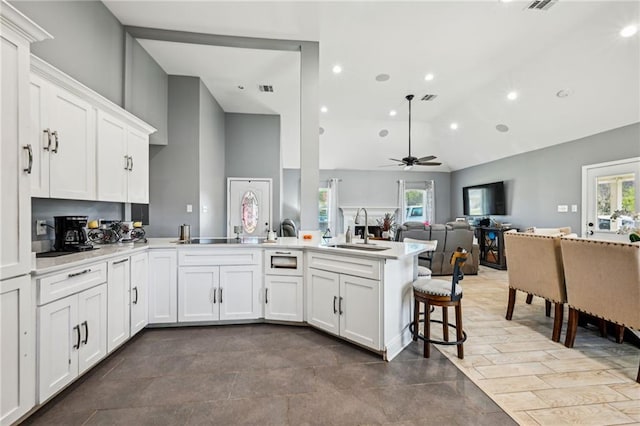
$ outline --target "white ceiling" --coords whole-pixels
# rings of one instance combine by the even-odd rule
[[[391,170],[395,168],[377,168],[407,154],[407,106],[404,95],[438,94],[433,102],[413,102],[412,155],[437,155],[444,165],[419,170],[454,170],[572,140],[640,121],[640,34],[624,39],[617,33],[628,24],[640,24],[640,1],[582,1],[560,0],[547,11],[524,10],[528,2],[471,1],[375,2],[327,2],[103,1],[123,24],[212,34],[320,41],[320,101],[329,111],[320,114],[321,136],[320,168],[337,168]],[[289,95],[296,90],[285,89],[288,78],[276,83],[278,75],[296,73],[299,62],[283,51],[250,63],[249,55],[260,52],[229,53],[226,48],[201,47],[217,51],[206,55],[184,46],[158,46],[159,42],[142,41],[144,46],[170,74],[200,75],[225,110],[240,112],[270,111],[283,114],[283,167],[299,167],[297,129],[288,125],[299,120],[286,118],[298,105],[264,103],[265,94],[241,97],[235,90],[234,74],[254,84],[270,78]],[[392,76],[387,82],[377,82],[374,77],[382,72]],[[571,96],[562,99],[555,95],[560,89],[571,89]],[[515,89],[520,95],[515,101],[507,101],[506,94]],[[503,134],[495,129],[496,124],[506,124],[511,130]],[[330,69],[339,62],[344,72],[335,76]],[[428,71],[436,76],[430,83],[423,78]],[[460,123],[457,131],[449,129],[450,122]],[[387,128],[390,134],[383,138],[377,134]],[[392,109],[399,111],[394,118],[387,113]],[[224,62],[217,61],[218,54],[224,55]],[[269,65],[249,67],[245,63]]]

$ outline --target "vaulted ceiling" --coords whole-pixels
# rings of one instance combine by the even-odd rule
[[[412,155],[437,155],[443,166],[416,169],[440,171],[454,170],[576,139],[640,121],[640,33],[624,38],[619,32],[628,25],[640,25],[640,1],[551,1],[547,10],[529,10],[530,1],[501,1],[345,2],[115,1],[103,1],[123,24],[129,25],[225,35],[320,41],[320,64],[320,168],[395,170],[389,158],[402,158],[407,154],[408,128],[406,94],[414,93],[412,128]],[[296,98],[299,80],[285,77],[295,75],[299,60],[281,52],[264,53],[257,59],[246,59],[257,52],[248,51],[237,54],[214,47],[205,57],[194,48],[193,63],[185,56],[175,59],[180,47],[142,41],[143,45],[169,74],[199,73],[220,104],[229,112],[273,112],[283,115],[283,164],[287,168],[298,167],[298,102],[265,100],[266,94],[257,90],[257,84],[274,84],[275,94],[286,94],[286,99]],[[425,94],[438,95],[431,101],[419,100]],[[336,64],[343,69],[338,75],[332,71]]]

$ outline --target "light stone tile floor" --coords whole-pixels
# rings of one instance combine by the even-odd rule
[[[478,276],[467,275],[462,282],[464,290],[463,305],[463,327],[469,336],[464,346],[465,359],[457,359],[455,346],[434,345],[517,422],[524,425],[549,425],[570,424],[595,425],[640,424],[640,384],[635,382],[640,356],[640,348],[628,343],[616,344],[611,337],[602,339],[595,327],[579,327],[574,348],[570,349],[563,346],[566,329],[566,310],[560,343],[553,343],[550,338],[554,320],[544,315],[544,300],[536,297],[531,305],[525,304],[525,294],[519,291],[512,321],[505,320],[508,292],[507,272],[481,267]],[[441,335],[439,324],[432,324],[432,334]],[[432,315],[436,318],[440,316],[438,308]]]

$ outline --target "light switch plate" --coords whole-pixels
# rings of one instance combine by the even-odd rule
[[[571,212],[575,212],[574,213],[578,211],[578,205],[576,204],[572,204],[571,207]]]
[[[563,212],[568,212],[568,205],[558,205],[557,207],[557,211],[562,213]]]

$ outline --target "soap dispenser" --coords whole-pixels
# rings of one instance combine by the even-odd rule
[[[345,237],[345,242],[347,243],[351,243],[352,241],[352,233],[351,228],[352,227],[348,226]]]

